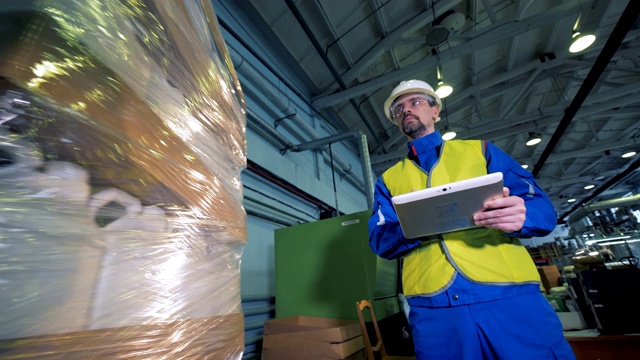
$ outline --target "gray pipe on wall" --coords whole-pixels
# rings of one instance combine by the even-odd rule
[[[373,209],[373,202],[374,186],[376,177],[375,176],[372,168],[369,154],[367,136],[363,133],[359,131],[359,144],[360,146],[363,165],[363,174],[365,183],[365,187],[368,204],[368,209]]]
[[[365,133],[353,131],[353,132],[339,134],[319,139],[302,144],[294,145],[288,149],[292,151],[297,152],[319,148],[333,143],[351,139],[357,140],[360,147],[360,152],[362,159],[362,165],[364,181],[364,185],[367,198],[368,207],[371,209],[373,206],[374,179],[369,156],[367,139]]]

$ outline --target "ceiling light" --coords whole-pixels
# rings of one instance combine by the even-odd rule
[[[589,190],[594,188],[596,186],[592,184],[589,185],[587,185],[583,188],[586,190]]]
[[[632,152],[628,152],[622,155],[622,158],[628,158],[633,156],[637,153],[634,151],[630,151]]]
[[[426,44],[430,46],[437,46],[445,42],[450,34],[461,30],[466,21],[465,16],[450,9],[435,20],[433,25],[426,37]]]
[[[426,37],[425,41],[427,45],[432,46],[438,46],[446,41],[450,33],[449,29],[448,29],[441,25],[434,25],[430,30]]]
[[[571,198],[566,201],[570,203],[577,201],[576,200],[575,198]]]
[[[444,84],[441,68],[440,66],[437,66],[437,78],[438,82],[437,84],[437,88],[434,92],[442,99],[448,96],[453,92],[453,88],[449,85],[445,83]]]
[[[528,167],[528,165],[526,164],[522,164],[521,167],[525,169],[529,168]]]
[[[572,53],[576,53],[584,50],[588,47],[593,44],[596,38],[595,35],[588,33],[582,33],[575,31],[572,36],[573,40],[569,50]]]
[[[449,85],[443,82],[444,81],[438,81],[438,86],[435,92],[440,98],[444,98],[448,96],[453,92],[453,88]]]
[[[532,146],[537,144],[541,142],[541,138],[540,134],[534,132],[530,132],[532,133],[529,133],[529,137],[526,143],[527,146]]]
[[[442,139],[445,140],[450,140],[456,137],[456,132],[447,128],[445,128],[444,131],[444,135],[442,135]]]

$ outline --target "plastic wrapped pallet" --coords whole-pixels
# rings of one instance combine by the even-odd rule
[[[245,107],[242,94],[209,0],[154,1],[150,0],[66,0],[40,2],[27,12],[1,13],[3,39],[13,39],[2,44],[0,62],[0,358],[189,358],[240,359],[244,345],[240,293],[240,260],[247,236],[240,173],[246,164]]]

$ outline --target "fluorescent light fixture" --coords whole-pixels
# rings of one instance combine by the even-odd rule
[[[620,244],[631,243],[640,241],[640,239],[632,239],[634,240],[622,241],[617,241],[607,242],[597,243],[597,245],[601,246],[616,245]]]
[[[575,198],[571,198],[566,201],[570,203],[577,201],[576,200]]]
[[[637,153],[635,151],[632,151],[628,152],[622,155],[622,158],[628,158],[633,156]]]
[[[623,240],[627,239],[631,237],[631,235],[626,235],[622,236],[612,237],[600,239],[594,239],[586,241],[585,244],[586,245],[588,246],[594,244],[594,243],[598,243],[600,245],[599,243],[604,242],[610,242],[614,240]],[[625,241],[621,242],[624,243],[624,242]]]
[[[596,186],[592,184],[589,185],[587,185],[583,188],[586,190],[589,190],[594,188]]]
[[[594,43],[596,39],[595,35],[587,33],[574,32],[572,37],[573,41],[569,49],[570,53],[576,53],[584,50]]]

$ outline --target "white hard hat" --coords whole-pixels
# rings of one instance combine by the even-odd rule
[[[400,82],[392,91],[390,95],[387,99],[384,104],[384,111],[387,118],[393,122],[393,119],[390,110],[391,105],[396,99],[402,95],[409,93],[423,93],[428,95],[434,98],[441,110],[442,108],[442,102],[440,98],[429,84],[423,81],[414,79]],[[436,121],[440,120],[438,118]]]

